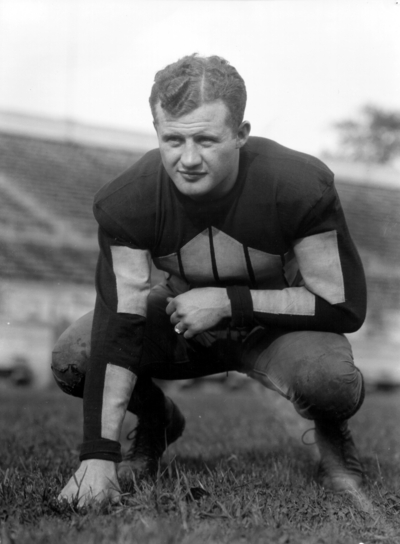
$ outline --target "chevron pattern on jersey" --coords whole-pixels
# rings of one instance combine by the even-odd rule
[[[188,282],[198,285],[217,285],[221,283],[233,283],[246,284],[259,288],[267,284],[271,288],[283,288],[288,284],[284,282],[281,256],[269,254],[256,249],[247,247],[222,231],[213,226],[201,232],[186,244],[179,252],[153,259],[157,267],[171,274],[180,276]]]

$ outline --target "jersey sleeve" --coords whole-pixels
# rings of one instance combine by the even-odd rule
[[[135,246],[116,221],[109,217],[104,211],[97,209],[95,213],[99,226],[99,238],[100,252],[96,274],[96,290],[97,294],[92,331],[91,355],[85,381],[84,398],[84,441],[81,447],[80,460],[93,458],[109,460],[116,462],[121,460],[119,437],[124,415],[136,381],[135,371],[140,360],[147,305],[147,298],[150,288],[150,277],[151,261],[149,251]]]
[[[282,259],[284,264],[283,269],[287,287],[279,290],[260,289],[250,291],[254,321],[263,326],[276,326],[296,330],[318,330],[342,333],[354,332],[360,328],[365,318],[366,308],[366,284],[362,263],[350,235],[340,201],[333,182],[333,177],[325,172],[318,172],[319,180],[308,194],[301,186],[296,188],[299,197],[290,199],[291,205],[281,206],[281,222],[284,235],[289,242],[290,250]]]

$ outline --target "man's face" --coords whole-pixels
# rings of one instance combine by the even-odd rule
[[[241,124],[238,131],[234,132],[227,122],[228,116],[228,109],[222,101],[218,100],[201,106],[189,113],[176,118],[169,114],[161,108],[159,103],[156,108],[156,119],[155,123],[163,165],[178,190],[183,194],[195,200],[209,200],[220,197],[227,193],[234,185],[238,174],[239,156],[239,149],[247,142],[250,126],[246,121]]]

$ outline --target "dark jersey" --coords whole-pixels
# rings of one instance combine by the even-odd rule
[[[358,254],[350,237],[330,170],[318,159],[289,149],[267,139],[252,137],[241,150],[238,179],[232,190],[222,198],[200,203],[181,194],[169,178],[162,164],[159,150],[152,150],[123,174],[100,190],[95,199],[94,213],[99,225],[100,254],[96,276],[97,296],[92,335],[92,354],[85,387],[85,438],[81,458],[119,459],[118,439],[124,394],[129,396],[140,357],[150,282],[151,263],[164,272],[166,280],[177,295],[195,287],[213,286],[222,287],[241,286],[251,303],[251,326],[277,326],[293,330],[317,330],[343,333],[357,330],[365,318],[366,294],[364,274]]]

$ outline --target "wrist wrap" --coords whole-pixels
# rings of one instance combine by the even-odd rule
[[[122,461],[121,446],[119,442],[103,438],[99,438],[101,439],[94,440],[81,444],[80,451],[80,459],[81,461],[89,459],[97,459],[113,461],[113,462],[118,463]]]
[[[234,328],[244,328],[252,326],[253,322],[253,305],[250,290],[247,286],[227,286],[227,293],[231,303],[232,315],[231,323]]]

